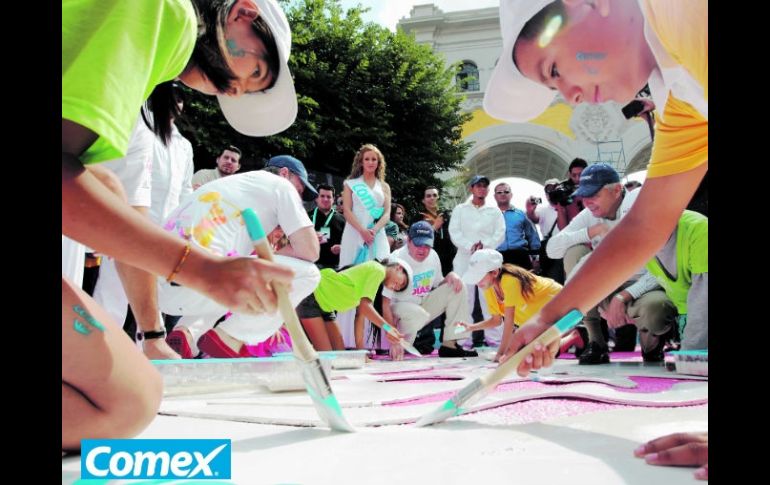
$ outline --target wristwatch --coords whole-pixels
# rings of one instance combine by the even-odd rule
[[[164,329],[159,331],[155,331],[137,332],[136,336],[136,340],[139,341],[151,339],[166,338],[166,330]]]
[[[628,302],[629,300],[624,297],[622,293],[619,292],[614,295],[614,298],[616,298],[623,302],[624,304]]]

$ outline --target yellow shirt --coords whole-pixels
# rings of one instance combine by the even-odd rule
[[[514,322],[517,326],[525,322],[561,291],[562,286],[553,280],[536,276],[536,281],[534,285],[534,296],[529,300],[525,300],[519,280],[507,273],[502,276],[501,283],[504,296],[504,301],[498,300],[493,287],[486,289],[484,293],[490,313],[494,315],[504,315],[505,307],[515,307]]]
[[[663,93],[656,93],[652,77],[650,83],[654,100],[667,99],[661,115],[656,119],[655,138],[647,177],[657,177],[671,175],[691,170],[708,161],[708,0],[642,0],[642,5],[647,25],[645,34],[656,58],[662,77]],[[686,94],[692,100],[698,100],[699,107],[685,101],[677,93]]]

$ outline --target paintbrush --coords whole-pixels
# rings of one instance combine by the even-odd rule
[[[295,358],[299,361],[306,388],[321,419],[334,430],[351,432],[355,430],[343,415],[338,401],[331,388],[328,378],[324,372],[318,355],[309,342],[302,328],[293,306],[288,298],[287,289],[281,284],[273,283],[273,288],[277,297],[279,310],[292,340],[292,347]],[[251,239],[259,257],[273,262],[272,250],[268,244],[265,232],[257,215],[254,210],[249,208],[242,212],[242,216]]]
[[[534,350],[535,345],[539,343],[546,346],[577,325],[582,319],[582,314],[577,310],[572,310],[532,341],[517,352],[508,360],[500,365],[492,372],[480,378],[476,379],[455,394],[440,407],[421,417],[414,425],[420,427],[435,424],[454,416],[462,414],[467,411],[470,405],[481,399],[494,389],[497,384],[518,367],[522,360]]]
[[[399,338],[399,339],[399,344],[407,351],[415,356],[422,357],[422,355],[414,346],[403,339],[398,337],[397,333],[396,333],[394,328],[386,323],[382,325],[382,329],[389,334],[395,337]]]

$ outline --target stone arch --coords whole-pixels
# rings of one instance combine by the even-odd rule
[[[516,177],[528,179],[542,184],[546,180],[550,178],[564,178],[569,162],[550,150],[538,144],[520,141],[514,141],[498,144],[478,152],[464,163],[470,174],[482,174],[492,179],[507,177]]]

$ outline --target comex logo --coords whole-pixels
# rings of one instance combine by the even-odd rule
[[[153,479],[194,478],[202,480],[211,479],[231,479],[231,440],[219,439],[213,440],[191,439],[117,439],[113,440],[81,440],[81,479]]]

